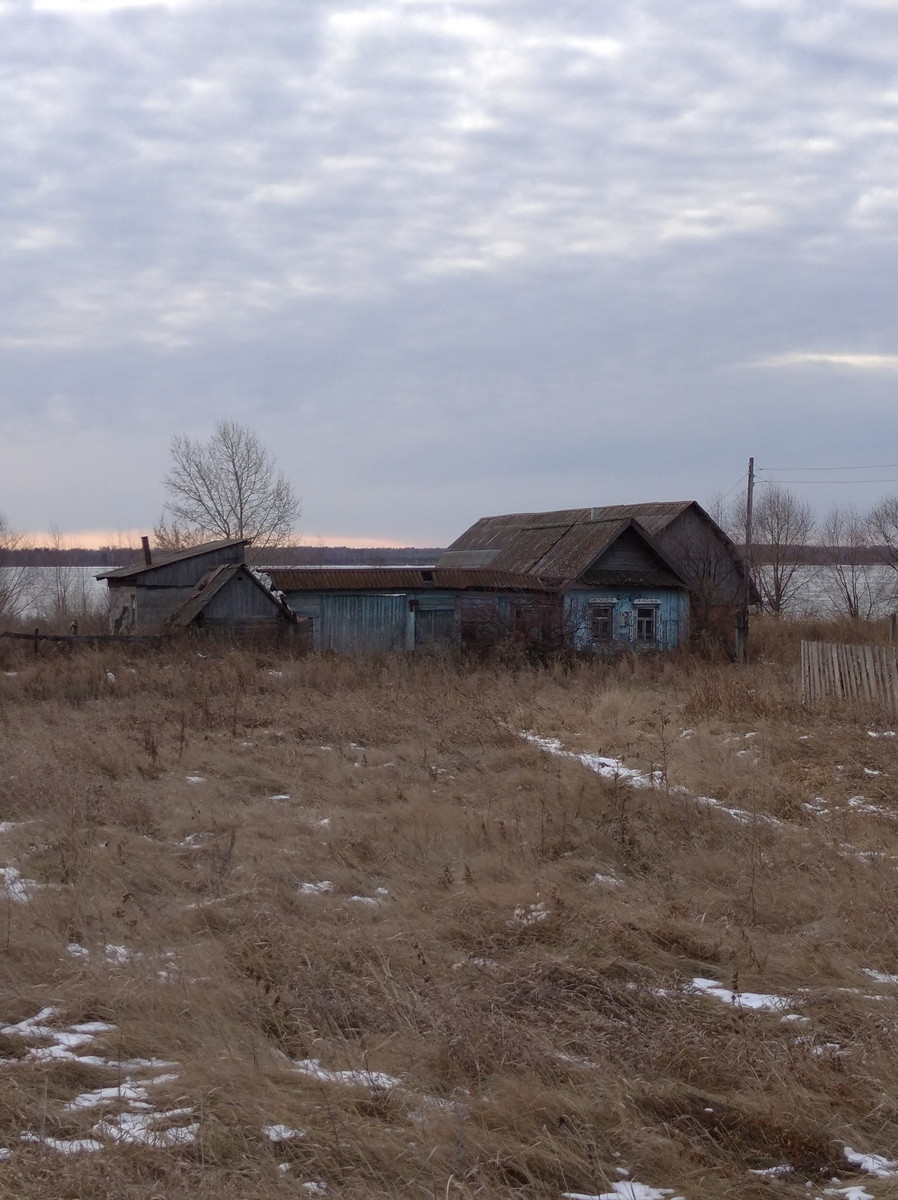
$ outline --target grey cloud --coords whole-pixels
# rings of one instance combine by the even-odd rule
[[[830,438],[862,460],[895,425],[882,376],[754,367],[759,360],[805,352],[898,353],[892,328],[898,93],[891,77],[898,41],[888,10],[871,3],[606,3],[309,3],[257,0],[129,9],[89,18],[0,6],[0,341],[0,504],[21,524],[58,524],[60,507],[85,526],[108,501],[91,477],[68,493],[49,477],[74,437],[93,478],[104,445],[135,464],[115,502],[128,526],[156,516],[168,437],[180,430],[203,433],[222,412],[247,420],[268,436],[305,497],[307,520],[324,531],[444,539],[480,510],[698,494],[729,486],[749,451],[825,454]],[[875,413],[876,433],[844,418],[846,387],[856,414]]]

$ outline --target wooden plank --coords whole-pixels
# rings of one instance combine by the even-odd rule
[[[864,687],[864,695],[868,702],[873,703],[878,698],[875,686],[875,681],[873,673],[871,647],[867,646],[862,646],[861,651],[862,674]]]
[[[823,685],[821,665],[822,661],[821,650],[819,643],[814,643],[812,649],[812,662],[811,667],[813,675],[813,687],[814,697],[816,701],[820,701],[823,696]]]
[[[871,660],[878,705],[890,709],[890,698],[887,679],[883,669],[884,664],[883,660],[884,656],[882,648],[873,646],[871,650]]]
[[[811,705],[809,650],[809,643],[802,639],[800,646],[800,670],[802,703],[806,706]]]
[[[834,645],[831,652],[835,665],[835,676],[832,687],[832,693],[843,699],[849,699],[853,698],[854,684],[850,662],[842,645]]]

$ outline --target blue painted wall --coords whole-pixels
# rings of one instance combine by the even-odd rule
[[[689,596],[685,590],[671,589],[637,589],[596,588],[571,590],[564,597],[564,628],[576,649],[591,649],[673,649],[687,641],[689,634]],[[613,606],[613,637],[611,643],[599,644],[593,642],[591,630],[591,607],[595,604],[608,604]],[[636,609],[642,605],[653,606],[656,610],[655,628],[656,638],[650,643],[637,641],[637,620]]]
[[[296,614],[312,618],[314,648],[335,650],[343,653],[400,650],[411,650],[427,645],[486,644],[527,625],[532,598],[522,595],[459,593],[429,589],[398,594],[370,593],[343,594],[304,592],[287,593],[288,602]],[[639,589],[585,588],[570,590],[563,598],[562,620],[564,633],[574,647],[581,650],[640,649],[672,649],[688,640],[689,628],[689,593],[676,589]],[[596,645],[591,637],[590,602],[613,604],[614,636],[611,644]],[[656,606],[656,639],[650,643],[637,643],[636,608],[642,603]],[[537,608],[533,619],[538,622],[541,609]],[[554,619],[549,618],[552,631],[557,627]],[[523,626],[516,614],[522,613]]]

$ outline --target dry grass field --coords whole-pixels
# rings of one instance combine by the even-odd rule
[[[631,1200],[803,1197],[898,1198],[898,728],[880,713],[802,710],[796,692],[796,628],[774,623],[758,630],[756,661],[744,668],[680,658],[546,666],[425,660],[290,659],[193,643],[159,653],[41,652],[0,644],[0,1196],[26,1199],[434,1198],[603,1196]]]

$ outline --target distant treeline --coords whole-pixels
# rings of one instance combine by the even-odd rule
[[[431,565],[444,551],[440,548],[364,548],[308,546],[267,549],[263,552],[264,562],[271,566],[290,566]],[[115,567],[141,561],[142,553],[140,549],[126,549],[115,547],[57,549],[45,547],[4,551],[2,564],[7,567],[28,566],[48,566]]]
[[[753,555],[756,562],[762,565],[774,563],[778,559],[807,566],[820,565],[829,565],[835,562],[844,563],[851,563],[862,566],[894,563],[895,557],[886,546],[855,546],[849,547],[837,546],[809,545],[782,547],[774,547],[761,544],[753,546]]]

